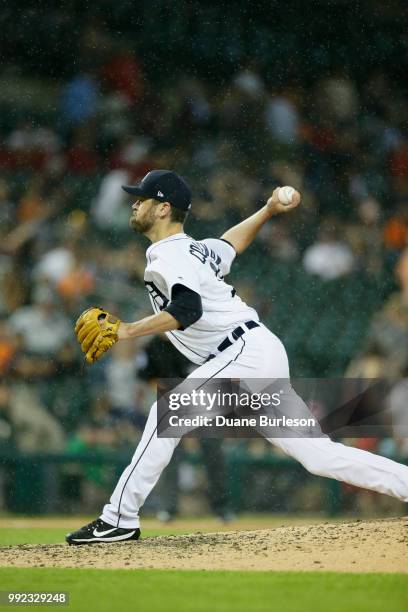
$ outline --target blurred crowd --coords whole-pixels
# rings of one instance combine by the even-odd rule
[[[302,192],[303,201],[298,213],[273,220],[261,233],[252,249],[252,265],[236,260],[236,290],[268,316],[268,276],[262,275],[262,287],[256,273],[258,257],[266,258],[272,269],[296,267],[308,282],[318,278],[324,294],[326,284],[351,277],[374,288],[381,306],[373,317],[365,297],[353,306],[370,314],[359,349],[347,355],[347,364],[332,374],[369,377],[408,377],[408,109],[406,92],[380,65],[357,79],[339,62],[327,74],[302,81],[268,79],[256,58],[238,64],[222,85],[189,72],[176,76],[162,89],[150,77],[142,53],[136,53],[130,42],[114,38],[100,22],[84,28],[75,69],[55,85],[42,114],[8,107],[0,148],[0,448],[16,448],[24,452],[47,451],[81,452],[88,449],[133,449],[155,395],[155,380],[170,373],[165,365],[158,375],[150,339],[115,346],[108,356],[91,368],[85,368],[73,334],[74,321],[83,308],[98,303],[130,321],[150,312],[143,281],[145,241],[128,230],[129,199],[119,186],[137,181],[152,168],[173,168],[189,180],[194,194],[192,214],[185,229],[198,238],[217,235],[261,206],[276,185],[291,185]],[[408,452],[406,444],[395,436],[383,452]],[[404,406],[408,388],[401,383],[394,405]],[[327,338],[327,359],[336,339]],[[39,92],[44,86],[44,78],[38,80]],[[382,442],[369,442],[378,450]]]

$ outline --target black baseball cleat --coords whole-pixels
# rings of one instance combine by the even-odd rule
[[[94,521],[86,525],[78,530],[67,535],[65,539],[68,544],[73,545],[90,544],[100,542],[108,542],[106,543],[132,540],[138,540],[141,532],[139,528],[128,529],[116,527],[105,522],[99,518]]]

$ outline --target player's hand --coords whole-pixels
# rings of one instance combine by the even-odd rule
[[[289,212],[294,209],[300,204],[301,200],[301,195],[297,190],[293,190],[293,194],[289,203],[285,204],[280,201],[278,193],[280,188],[281,187],[277,187],[273,192],[271,196],[267,201],[266,208],[270,216]]]
[[[121,321],[106,311],[97,307],[93,307],[84,311],[79,317],[76,323],[75,330],[78,341],[88,363],[94,363],[119,340],[118,331]]]

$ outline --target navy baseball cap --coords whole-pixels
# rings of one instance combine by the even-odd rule
[[[130,194],[146,198],[152,198],[162,202],[168,202],[175,207],[184,210],[189,210],[191,206],[192,193],[184,179],[174,172],[169,170],[151,170],[137,186],[122,186],[123,190]]]

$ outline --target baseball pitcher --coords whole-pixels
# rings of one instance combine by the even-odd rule
[[[124,190],[134,196],[129,227],[147,237],[152,242],[146,253],[145,285],[155,314],[135,322],[126,323],[100,308],[90,308],[80,315],[76,325],[76,333],[87,362],[92,364],[117,342],[131,338],[164,332],[177,349],[198,366],[189,377],[205,380],[214,378],[235,379],[259,378],[264,379],[289,378],[289,367],[285,348],[279,339],[260,322],[256,311],[242,300],[225,280],[234,259],[248,247],[264,224],[275,215],[292,211],[299,205],[301,198],[298,192],[288,187],[275,189],[268,201],[260,210],[229,230],[222,237],[197,241],[183,231],[184,223],[191,206],[191,192],[185,181],[173,171],[155,170],[148,173],[137,186],[123,186]],[[179,439],[157,437],[157,407],[156,402],[151,409],[145,429],[131,462],[123,472],[110,499],[99,518],[65,537],[69,544],[87,544],[95,542],[113,542],[138,539],[140,535],[139,511],[171,458]],[[389,495],[408,502],[408,467],[381,456],[333,442],[328,436],[317,437],[272,438],[268,440],[299,461],[309,472]]]

